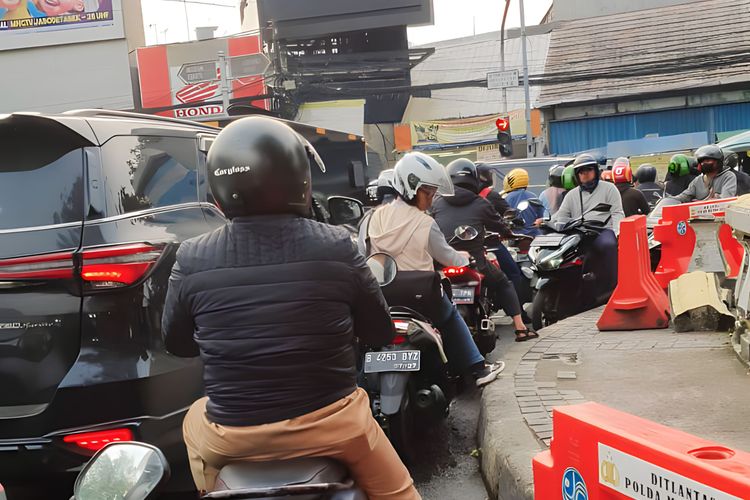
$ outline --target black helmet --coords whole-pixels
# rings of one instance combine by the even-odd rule
[[[656,182],[657,172],[656,168],[651,164],[646,163],[641,165],[637,170],[635,175],[636,179],[639,183]]]
[[[215,199],[228,218],[250,215],[288,213],[309,216],[311,208],[311,163],[325,172],[325,166],[311,145],[293,129],[279,121],[265,117],[256,116],[237,120],[222,130],[210,148],[207,159],[209,183]]]
[[[733,169],[736,168],[739,162],[739,158],[737,152],[727,151],[724,158],[724,166],[729,169]]]
[[[698,164],[698,170],[702,173],[710,173],[714,171],[721,171],[724,164],[724,155],[722,149],[715,145],[706,145],[699,148],[695,153]],[[708,169],[702,166],[702,162],[708,159],[716,160],[717,165],[715,169],[713,168]]]
[[[562,165],[553,165],[549,171],[548,181],[550,186],[554,187],[563,188],[563,183],[562,178],[565,167]]]
[[[494,182],[493,176],[493,172],[492,168],[488,165],[484,163],[476,163],[477,176],[481,190],[482,189],[493,186]]]
[[[451,179],[452,183],[456,186],[460,186],[476,193],[479,191],[479,183],[476,165],[472,161],[465,158],[460,158],[449,163],[447,167],[447,172]]]

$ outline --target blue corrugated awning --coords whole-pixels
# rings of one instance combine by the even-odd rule
[[[678,109],[560,121],[550,122],[550,148],[553,154],[567,154],[599,148],[607,147],[610,143],[641,140],[650,135],[656,134],[660,137],[699,133],[704,134],[703,144],[709,143],[716,133],[746,128],[750,127],[750,103],[740,103],[703,107]],[[641,153],[627,153],[626,156]]]
[[[666,152],[690,150],[698,148],[708,143],[708,133],[705,131],[700,132],[661,137],[652,137],[634,140],[611,142],[607,144],[606,153],[607,158],[613,158],[644,155]]]

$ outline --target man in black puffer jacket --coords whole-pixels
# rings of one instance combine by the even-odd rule
[[[436,198],[432,208],[432,215],[448,241],[454,240],[454,232],[460,225],[470,225],[477,229],[479,234],[475,239],[468,241],[457,241],[452,244],[456,249],[468,251],[476,261],[477,268],[485,277],[485,283],[493,293],[495,303],[501,306],[508,316],[512,317],[515,327],[516,341],[523,341],[538,337],[538,334],[524,325],[521,305],[515,288],[504,272],[487,261],[484,248],[485,228],[495,231],[506,237],[512,237],[513,233],[505,224],[490,202],[477,194],[479,184],[476,168],[473,163],[456,160],[448,165],[448,172],[454,185],[454,196]]]
[[[236,460],[266,461],[319,455],[334,458],[348,466],[354,479],[371,499],[411,500],[420,498],[405,467],[371,414],[367,394],[356,386],[356,360],[354,336],[375,347],[391,342],[394,328],[379,286],[345,230],[306,219],[311,209],[310,163],[322,163],[312,147],[288,126],[269,118],[255,117],[236,121],[221,131],[208,154],[209,181],[213,194],[230,222],[217,230],[184,242],[178,251],[169,286],[162,323],[166,348],[178,356],[202,356],[206,396],[194,403],[185,418],[183,431],[193,476],[199,490],[210,491],[222,466]]]

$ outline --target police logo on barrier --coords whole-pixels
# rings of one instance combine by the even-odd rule
[[[680,236],[684,236],[687,232],[687,223],[684,221],[679,221],[677,225],[677,231]]]
[[[617,487],[620,485],[620,476],[619,471],[611,455],[609,455],[606,460],[602,460],[600,467],[600,482],[603,482],[612,486]]]
[[[588,500],[588,495],[585,481],[577,469],[570,467],[565,470],[562,482],[562,494],[563,500]]]

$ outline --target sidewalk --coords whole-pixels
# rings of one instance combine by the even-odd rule
[[[547,449],[552,435],[551,409],[555,406],[593,401],[736,448],[750,451],[750,433],[746,430],[750,417],[750,379],[746,367],[738,360],[727,333],[675,333],[671,329],[628,332],[599,332],[595,325],[601,313],[600,308],[565,320],[542,330],[538,341],[519,343],[512,346],[503,358],[508,364],[502,377],[484,389],[479,424],[479,445],[482,450],[482,472],[494,500],[533,499],[533,482],[531,460],[536,453]]]

